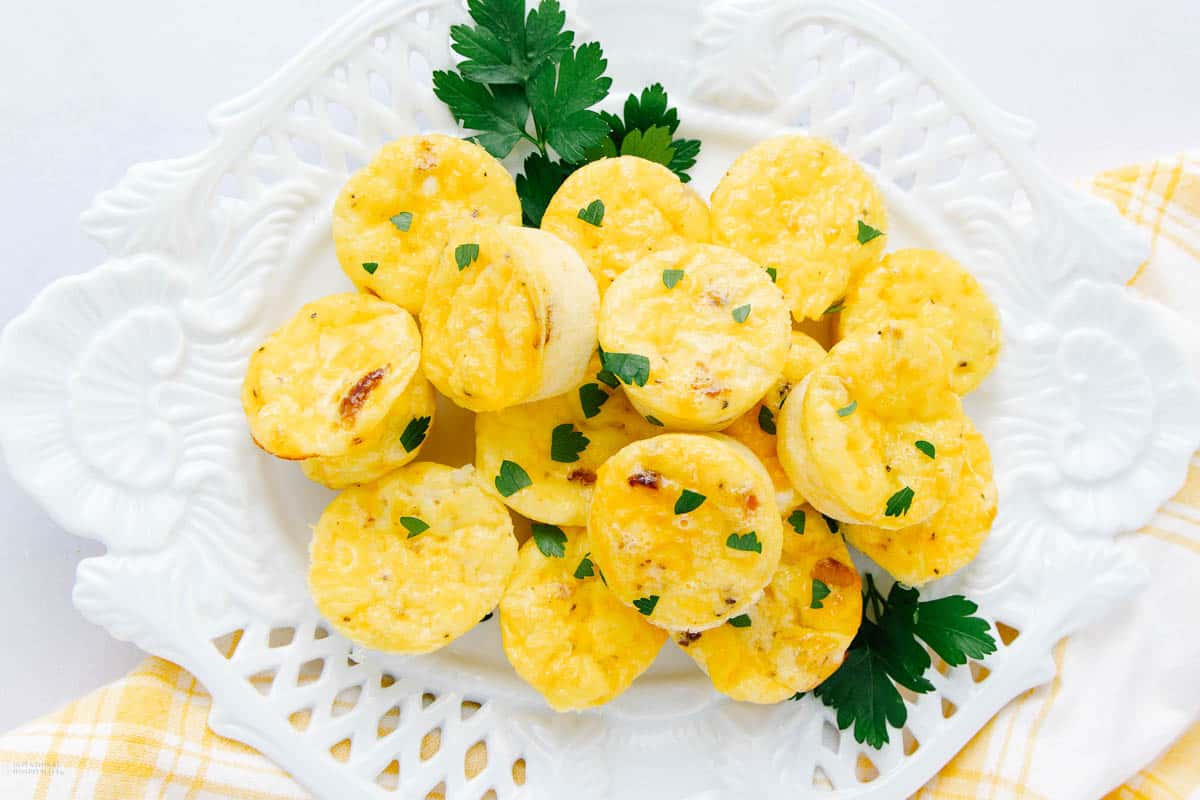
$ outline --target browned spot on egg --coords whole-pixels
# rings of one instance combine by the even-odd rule
[[[597,475],[592,471],[584,469],[574,469],[567,476],[568,481],[581,483],[586,486],[590,486],[595,484]]]
[[[703,633],[697,632],[684,631],[678,636],[677,643],[683,647],[687,647],[692,643],[701,638],[702,634]]]
[[[828,585],[839,586],[849,586],[857,583],[857,575],[852,568],[835,559],[825,557],[816,563],[812,571],[812,577]]]
[[[388,371],[388,364],[366,374],[356,383],[342,400],[339,409],[339,414],[344,421],[352,422],[355,418],[365,403],[370,393],[382,382]]]
[[[657,490],[660,486],[661,474],[651,470],[639,470],[628,477],[628,482],[630,486],[640,486]]]

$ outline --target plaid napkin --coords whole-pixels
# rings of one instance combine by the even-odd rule
[[[1200,640],[1196,628],[1200,586],[1200,459],[1194,456],[1184,488],[1140,531],[1119,537],[1120,545],[1134,551],[1152,570],[1151,586],[1113,619],[1060,643],[1053,653],[1059,670],[1051,683],[1025,693],[1002,710],[917,796],[926,800],[974,800],[984,798],[1096,798],[1200,798]],[[289,800],[310,796],[290,776],[251,748],[213,734],[206,725],[211,699],[187,671],[152,657],[130,675],[0,739],[0,798],[135,800],[154,798]],[[1133,289],[1177,311],[1180,342],[1191,349],[1192,365],[1200,368],[1200,157],[1185,156],[1103,173],[1088,188],[1115,203],[1124,215],[1153,234],[1154,253],[1131,283]],[[466,774],[478,774],[486,763],[486,749],[474,748],[467,754]],[[422,751],[438,750],[435,731],[425,738]],[[427,797],[444,800],[436,790]]]

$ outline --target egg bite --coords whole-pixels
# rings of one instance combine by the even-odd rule
[[[362,290],[419,314],[424,301],[427,278],[441,255],[452,228],[468,220],[492,221],[520,225],[521,209],[513,177],[482,147],[466,140],[443,135],[431,134],[399,138],[385,145],[369,164],[349,177],[334,205],[332,229],[336,253],[344,273]]]
[[[594,280],[577,254],[553,235],[534,229],[484,223],[456,228],[426,286],[429,300],[422,315],[422,367],[437,389],[458,405],[476,412],[494,411],[558,395],[578,387],[596,347],[598,296]]]
[[[747,150],[731,166],[714,191],[711,200],[713,242],[736,249],[760,265],[777,270],[778,283],[796,320],[819,318],[843,297],[852,277],[876,265],[883,254],[888,219],[882,195],[863,168],[828,141],[801,135],[789,135],[771,138]]]
[[[612,283],[601,304],[599,333],[604,366],[625,383],[624,389],[637,411],[672,428],[696,431],[719,430],[755,405],[781,376],[790,344],[790,320],[782,294],[762,267],[729,249],[709,245],[691,245],[658,254],[625,271]]]
[[[738,701],[766,704],[781,702],[800,692],[807,692],[830,676],[839,666],[860,625],[862,605],[861,582],[842,537],[832,533],[823,517],[808,505],[789,509],[785,520],[780,565],[760,599],[741,615],[716,628],[701,632],[678,632],[673,635],[677,645],[702,667],[717,690]]]
[[[600,468],[587,522],[592,557],[611,590],[624,603],[638,610],[651,624],[671,630],[704,631],[742,613],[756,601],[778,566],[782,529],[769,475],[749,450],[726,436],[672,433],[634,442],[611,457]]]
[[[884,530],[868,526],[844,525],[842,530],[847,540],[900,582],[914,587],[953,574],[974,559],[990,531],[996,515],[998,501],[990,453],[984,438],[968,420],[965,431],[962,472],[944,506],[923,522],[898,530]],[[942,456],[929,441],[920,447],[923,457],[934,459]]]
[[[905,320],[917,323],[941,345],[947,361],[952,389],[961,396],[970,392],[992,371],[999,356],[1001,345],[1000,319],[996,308],[976,278],[950,256],[933,250],[907,249],[887,254],[879,266],[867,272],[852,283],[838,319],[838,334],[843,337],[858,331],[875,329],[887,320]]]
[[[928,334],[911,322],[890,322],[843,339],[788,397],[777,420],[779,461],[799,493],[821,512],[838,520],[893,530],[928,520],[950,498],[962,464],[963,435],[966,422],[958,396],[951,389],[940,347]],[[939,457],[930,460],[916,443],[933,442]]]
[[[284,459],[295,460],[344,455],[359,440],[365,440],[381,423],[410,385],[417,372],[421,349],[421,337],[414,319],[407,311],[367,295],[349,293],[331,295],[305,305],[251,355],[242,387],[242,404],[254,441],[264,450]]]
[[[662,429],[647,421],[633,409],[623,392],[595,378],[600,359],[593,357],[587,375],[591,379],[563,395],[494,412],[479,414],[475,420],[475,464],[480,476],[500,476],[505,461],[518,465],[530,479],[530,484],[502,498],[514,511],[533,520],[556,525],[584,526],[600,465],[624,446],[636,440],[656,435]]]
[[[499,617],[505,654],[517,673],[559,711],[580,710],[605,704],[626,690],[636,678],[650,666],[666,639],[666,632],[650,624],[638,611],[620,602],[604,584],[592,560],[586,532],[583,528],[566,528],[560,548],[544,552],[536,539],[530,539],[521,547],[517,567],[500,602]]]
[[[664,165],[633,156],[602,159],[582,167],[570,175],[552,198],[542,219],[541,228],[556,235],[575,249],[590,269],[602,296],[617,276],[654,253],[691,243],[708,243],[711,237],[708,207],[702,198]],[[604,214],[598,220],[585,212],[599,200]]]
[[[787,507],[798,501],[793,487],[779,460],[777,452],[777,417],[788,395],[826,355],[825,349],[810,336],[793,330],[782,376],[757,404],[722,431],[745,445],[757,456],[772,478],[776,491],[776,499],[781,507]]]
[[[472,467],[453,468],[428,462],[409,464],[373,483],[343,491],[326,509],[316,527],[310,550],[309,586],[318,610],[338,632],[359,644],[382,651],[413,654],[438,650],[469,630],[496,607],[518,559],[511,518],[502,504],[480,487]]]

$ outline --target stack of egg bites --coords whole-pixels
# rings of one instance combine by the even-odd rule
[[[334,208],[333,233],[340,265],[360,291],[326,297],[304,306],[251,356],[242,394],[255,443],[278,458],[297,460],[308,478],[340,491],[314,528],[309,582],[317,607],[337,631],[365,647],[396,653],[426,653],[449,644],[498,608],[505,652],[516,671],[558,710],[586,709],[614,699],[650,665],[668,637],[707,673],[716,689],[737,700],[772,704],[813,688],[838,669],[861,621],[862,587],[847,542],[904,584],[919,585],[955,572],[974,557],[992,525],[997,503],[988,448],[959,402],[993,369],[1001,345],[997,312],[978,282],[948,255],[926,250],[885,251],[887,220],[883,197],[862,168],[828,142],[797,135],[767,140],[736,159],[707,203],[666,167],[633,157],[607,158],[576,170],[554,196],[538,229],[524,227],[513,176],[475,143],[430,134],[393,141],[347,182]],[[416,461],[435,422],[437,393],[474,414],[475,464],[458,467]],[[511,511],[532,522],[532,536],[519,545]]]

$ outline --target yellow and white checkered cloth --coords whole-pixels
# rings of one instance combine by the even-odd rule
[[[1200,572],[1200,458],[1193,459],[1185,486],[1145,529],[1121,538],[1152,568],[1152,587],[1117,619],[1057,645],[1058,674],[1050,684],[1027,692],[1003,709],[918,795],[925,800],[1086,797],[1200,799],[1200,643],[1195,626],[1199,607],[1183,598],[1193,597]],[[150,659],[129,676],[0,738],[0,798],[131,800],[150,798],[289,800],[309,795],[284,772],[251,748],[213,734],[205,725],[211,700],[189,673],[160,659]],[[1200,157],[1182,157],[1106,172],[1091,183],[1091,190],[1115,203],[1126,217],[1153,233],[1154,253],[1132,282],[1134,289],[1167,305],[1199,327],[1179,332],[1200,366],[1200,361],[1200,214]],[[487,755],[481,750],[468,754],[467,773],[477,772]],[[1164,659],[1154,642],[1185,642]]]

